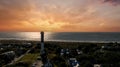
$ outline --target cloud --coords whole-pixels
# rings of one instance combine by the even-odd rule
[[[40,30],[49,30],[53,31],[55,30],[60,31],[64,30],[65,31],[69,30],[73,31],[75,27],[76,31],[80,31],[80,29],[82,29],[81,32],[82,31],[86,30],[90,28],[93,30],[96,30],[93,28],[97,28],[101,26],[98,25],[104,26],[108,24],[112,26],[115,25],[119,25],[120,17],[119,13],[120,11],[119,6],[117,7],[112,7],[108,5],[103,4],[103,3],[101,4],[99,0],[0,0],[0,30],[5,29],[11,30],[14,29],[19,28],[17,29],[21,31],[22,29],[27,30],[28,28],[28,30],[33,28],[35,31],[35,29],[39,31]],[[110,3],[114,4],[115,3],[118,5],[120,2],[119,0],[102,0],[102,2],[106,3]],[[11,28],[12,29],[9,29],[8,24]],[[101,24],[104,23],[106,24]]]
[[[29,11],[31,10],[31,7],[29,3],[29,0],[0,0],[0,23],[1,25],[6,24],[7,25],[8,24],[12,24],[10,25],[16,24],[22,21],[23,21],[28,18],[27,15],[29,15]]]
[[[116,5],[120,5],[120,0],[102,0],[105,2],[112,3],[110,4]]]
[[[50,23],[52,22],[56,23],[55,22],[57,23],[58,22],[75,23],[80,23],[84,21],[85,20],[90,20],[94,17],[95,13],[96,12],[94,8],[88,7],[89,3],[89,0],[69,0],[71,1],[66,0],[64,0],[68,2],[64,2],[63,0],[59,2],[55,0],[51,0],[49,4],[47,1],[47,3],[42,1],[42,5],[43,4],[42,6],[40,3],[41,7],[45,7],[43,8],[39,8],[39,11],[38,12],[42,13],[40,14],[45,14],[44,16],[44,20],[48,19],[51,20]],[[48,0],[43,0],[46,1]],[[43,17],[42,15],[41,17]]]

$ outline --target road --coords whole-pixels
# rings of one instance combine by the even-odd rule
[[[17,58],[15,58],[11,63],[7,64],[10,65],[21,59],[21,58],[30,52],[30,48],[26,53]]]
[[[15,62],[19,60],[24,56],[29,53],[32,48],[36,48],[35,47],[34,45],[31,49],[27,50],[27,52],[19,57],[14,59],[11,63],[8,64],[3,66],[4,67],[6,67],[8,65],[14,64]]]

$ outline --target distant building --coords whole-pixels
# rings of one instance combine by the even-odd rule
[[[61,48],[60,55],[63,56],[65,52],[63,48],[62,50]]]
[[[108,45],[104,45],[100,47],[103,49],[106,49],[113,48],[113,46]]]
[[[76,49],[78,55],[83,54],[83,51],[81,51],[78,49]]]
[[[69,55],[70,54],[69,49],[66,49],[66,54]]]
[[[101,46],[102,49],[104,49],[108,47],[104,45],[105,46]]]
[[[60,54],[60,56],[67,55],[71,54],[70,53],[69,49],[61,49]]]
[[[4,55],[15,55],[15,52],[13,51],[8,51],[10,52],[1,53]]]
[[[0,50],[3,50],[3,48],[0,48]]]
[[[71,58],[68,60],[70,67],[79,67],[80,66],[79,63],[76,59],[77,58]]]
[[[100,64],[94,64],[94,67],[102,67],[102,65]]]
[[[8,63],[12,61],[13,59],[14,61],[15,56],[15,52],[14,51],[11,51],[7,52],[1,54],[1,59],[2,59]]]

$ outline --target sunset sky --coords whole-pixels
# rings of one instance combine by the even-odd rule
[[[46,31],[63,32],[120,32],[120,0],[0,0],[0,31]]]

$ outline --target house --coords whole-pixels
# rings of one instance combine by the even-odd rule
[[[70,51],[69,53],[69,49],[66,49],[66,54],[69,55]]]
[[[107,46],[101,46],[102,49],[107,48]]]
[[[75,59],[77,58],[70,58],[68,61],[68,62],[70,66],[71,67],[79,67],[79,62]]]
[[[76,49],[76,51],[78,55],[83,54],[83,51],[81,51],[78,49]]]
[[[60,54],[62,56],[63,56],[65,51],[63,50],[65,49],[61,49]]]
[[[5,48],[0,48],[0,50],[3,50]]]
[[[10,51],[8,52],[3,53],[1,54],[8,55],[15,55],[15,52],[14,51]]]
[[[94,64],[94,67],[102,67],[102,65],[100,64]]]
[[[65,55],[69,55],[70,54],[70,50],[68,49],[61,49],[60,54],[62,57],[65,53]]]
[[[7,52],[0,54],[2,55],[1,58],[8,63],[12,61],[13,59],[14,61],[15,56],[15,52],[14,51],[11,51]]]

